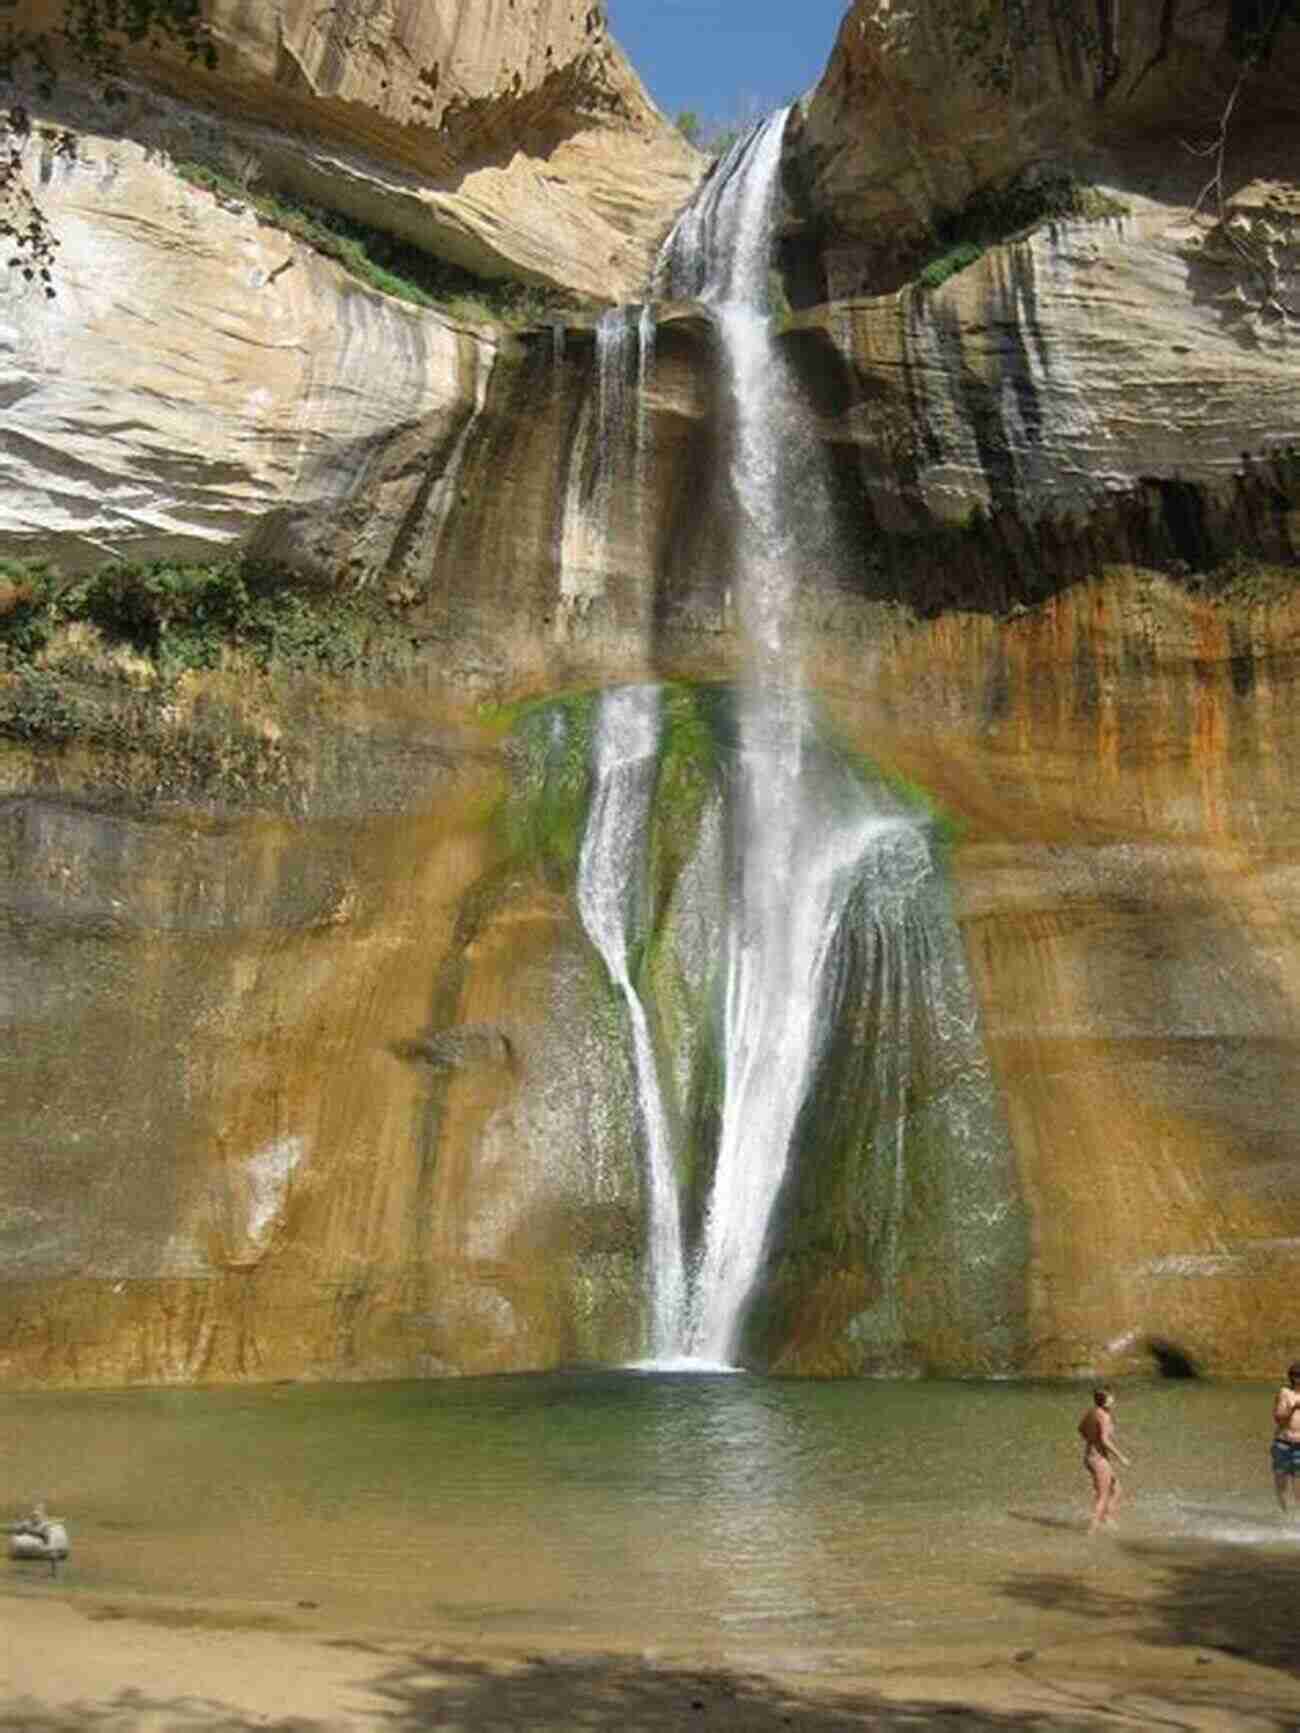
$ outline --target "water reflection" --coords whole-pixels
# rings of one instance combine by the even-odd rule
[[[743,1375],[654,1377],[638,1434],[639,1473],[653,1485],[668,1473],[671,1497],[646,1502],[642,1540],[657,1603],[667,1604],[687,1571],[699,1614],[724,1630],[773,1619],[796,1621],[816,1613],[817,1531],[803,1502],[812,1457],[805,1420],[777,1384]],[[656,1532],[666,1502],[674,1506],[669,1532]]]
[[[74,1525],[74,1563],[57,1588],[74,1596],[145,1594],[290,1608],[310,1599],[333,1624],[402,1631],[444,1626],[522,1639],[533,1633],[602,1644],[830,1654],[856,1645],[977,1639],[993,1619],[1006,1642],[1041,1641],[1042,1598],[1008,1593],[1006,1583],[1063,1579],[1104,1562],[1107,1578],[1208,1545],[1294,1560],[1298,1534],[1277,1521],[1265,1447],[1271,1390],[1259,1385],[1147,1384],[1124,1390],[1125,1440],[1136,1462],[1122,1533],[1101,1561],[1083,1533],[1088,1499],[1073,1430],[1083,1396],[1073,1385],[768,1380],[759,1377],[595,1372],[401,1385],[0,1397],[0,1474],[19,1504],[44,1494]],[[45,1593],[36,1580],[11,1570],[7,1590]]]

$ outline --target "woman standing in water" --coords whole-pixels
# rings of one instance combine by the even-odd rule
[[[1117,1461],[1127,1467],[1130,1461],[1119,1448],[1115,1437],[1113,1416],[1114,1396],[1108,1389],[1100,1388],[1093,1392],[1093,1406],[1086,1410],[1079,1423],[1078,1430],[1085,1443],[1084,1466],[1093,1483],[1094,1501],[1089,1527],[1089,1534],[1095,1533],[1101,1524],[1111,1522],[1121,1494],[1121,1484],[1112,1464]]]

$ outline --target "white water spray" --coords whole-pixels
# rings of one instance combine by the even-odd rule
[[[628,417],[628,397],[633,378],[632,349],[637,340],[637,328],[630,308],[621,306],[604,312],[597,322],[595,335],[597,359],[599,484],[608,490],[617,466]]]
[[[654,377],[656,327],[653,306],[648,300],[642,305],[637,326],[637,356],[635,446],[635,481],[639,532],[644,540],[646,501],[650,498],[652,483],[649,426],[650,393]]]
[[[556,612],[552,633],[562,642],[594,606],[609,602],[610,553],[620,529],[619,504],[630,486],[638,510],[633,532],[639,540],[644,531],[640,515],[649,473],[646,396],[653,366],[654,326],[648,309],[622,305],[605,311],[594,326],[595,390],[585,396],[568,453],[564,497],[557,543],[560,605]]]
[[[638,1106],[645,1143],[649,1240],[651,1352],[657,1360],[678,1352],[685,1310],[685,1280],[680,1207],[673,1152],[646,1012],[630,976],[627,940],[628,918],[643,871],[643,848],[656,772],[660,696],[653,685],[611,690],[601,697],[596,736],[595,785],[579,863],[578,898],[582,922],[626,1003],[632,1033]]]

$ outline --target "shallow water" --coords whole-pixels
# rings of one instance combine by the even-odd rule
[[[979,1643],[1031,1644],[1070,1637],[1110,1610],[1158,1624],[1186,1615],[1169,1598],[1222,1579],[1224,1557],[1257,1561],[1260,1592],[1271,1592],[1270,1567],[1294,1571],[1300,1536],[1278,1518],[1267,1462],[1270,1385],[1149,1382],[1121,1388],[1116,1415],[1133,1467],[1119,1538],[1086,1538],[1087,1487],[1073,1430],[1088,1391],[1064,1384],[770,1380],[755,1377],[598,1372],[399,1384],[0,1396],[0,1467],[12,1514],[40,1495],[71,1523],[74,1552],[57,1592],[310,1609],[334,1625],[399,1632],[450,1629],[489,1637],[762,1656],[789,1664],[833,1665],[837,1653]],[[46,1567],[7,1566],[7,1591],[51,1593]]]

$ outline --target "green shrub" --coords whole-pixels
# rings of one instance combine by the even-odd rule
[[[398,612],[378,598],[297,589],[291,572],[244,559],[207,564],[163,560],[147,562],[112,561],[92,573],[65,579],[47,565],[0,564],[0,666],[21,668],[37,660],[60,627],[80,622],[96,627],[107,646],[125,645],[154,663],[164,676],[218,665],[226,651],[242,652],[264,670],[279,668],[339,674],[369,666],[388,666],[407,641]]]
[[[925,266],[919,275],[918,281],[924,288],[934,289],[982,257],[985,249],[973,243],[966,242],[960,244]]]
[[[26,669],[11,684],[0,684],[0,737],[14,739],[27,743],[37,742],[62,744],[80,732],[84,718],[74,700],[66,691],[58,676],[45,669]]]
[[[173,662],[185,666],[212,666],[219,658],[221,643],[238,638],[246,609],[247,597],[242,569],[238,564],[202,565],[158,561],[146,563],[111,562],[89,576],[73,580],[59,593],[56,605],[63,619],[85,621],[98,627],[107,639],[129,643],[133,649],[162,663]]]
[[[53,600],[57,584],[57,576],[47,562],[23,562],[0,560],[0,651],[10,646],[15,655],[22,658],[35,657],[45,647],[56,628],[58,622]]]

